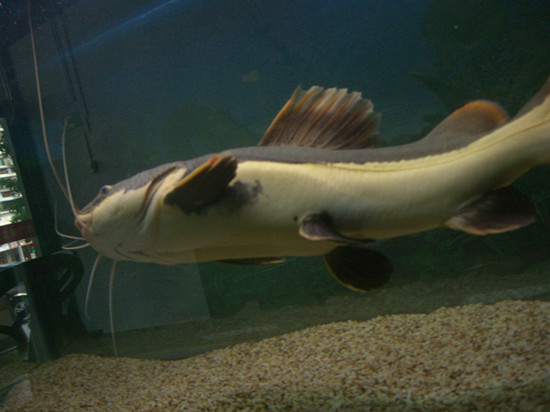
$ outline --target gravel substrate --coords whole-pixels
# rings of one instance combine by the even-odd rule
[[[30,378],[17,385],[3,405],[5,411],[154,410],[201,411],[281,410],[290,411],[439,410],[465,411],[480,410],[550,411],[550,302],[526,301],[505,301],[490,305],[476,304],[452,308],[442,308],[430,314],[417,314],[382,316],[365,322],[347,321],[317,326],[257,342],[244,343],[178,361],[163,361],[78,355],[70,355],[42,365],[30,373]]]

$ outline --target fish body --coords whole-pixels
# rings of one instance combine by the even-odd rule
[[[101,254],[117,260],[132,260],[170,264],[206,261],[220,261],[232,263],[273,263],[287,256],[324,255],[330,270],[343,283],[359,291],[383,283],[391,271],[391,265],[381,254],[367,248],[375,240],[410,234],[443,226],[476,234],[498,233],[526,225],[534,220],[536,211],[528,199],[508,186],[529,169],[550,162],[550,84],[549,80],[540,92],[511,121],[498,105],[483,101],[473,102],[454,112],[423,139],[406,145],[378,148],[371,147],[378,120],[370,102],[344,90],[313,88],[305,92],[296,92],[274,120],[259,146],[233,149],[185,161],[171,163],[146,171],[112,186],[104,187],[96,198],[77,215],[76,224],[85,239]]]

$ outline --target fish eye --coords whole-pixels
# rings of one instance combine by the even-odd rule
[[[99,191],[99,194],[102,195],[107,195],[110,191],[112,187],[111,185],[103,185]]]

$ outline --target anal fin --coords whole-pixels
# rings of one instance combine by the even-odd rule
[[[385,256],[378,252],[370,249],[345,246],[341,246],[336,248],[324,256],[325,262],[330,271],[337,280],[345,286],[355,291],[364,292],[370,289],[381,287],[388,281],[393,270],[392,264]]]
[[[482,235],[500,233],[516,229],[527,225],[535,221],[536,215],[536,209],[528,197],[512,187],[505,187],[488,192],[473,203],[463,208],[460,213],[448,220],[444,225],[450,228],[463,231],[471,234]]]
[[[321,241],[326,240],[341,243],[355,245],[361,245],[373,243],[376,241],[369,239],[355,238],[344,235],[335,230],[332,224],[332,220],[326,211],[316,214],[310,214],[303,219],[300,225],[299,234],[306,239],[314,241]]]
[[[228,185],[236,175],[237,163],[236,158],[228,154],[222,154],[213,157],[186,176],[165,196],[164,203],[177,206],[185,213],[199,213],[203,211],[205,207],[215,203],[220,200],[225,192]]]

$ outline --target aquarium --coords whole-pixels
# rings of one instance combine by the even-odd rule
[[[11,220],[0,231],[6,250],[22,250],[17,259],[2,261],[0,317],[0,395],[5,410],[74,410],[110,408],[148,410],[486,410],[507,406],[516,411],[550,408],[550,255],[550,84],[550,2],[537,0],[298,1],[236,0],[19,0],[0,4],[0,120],[3,158],[11,158],[9,194],[18,198],[18,210],[0,205]],[[1,163],[0,184],[6,193]]]

